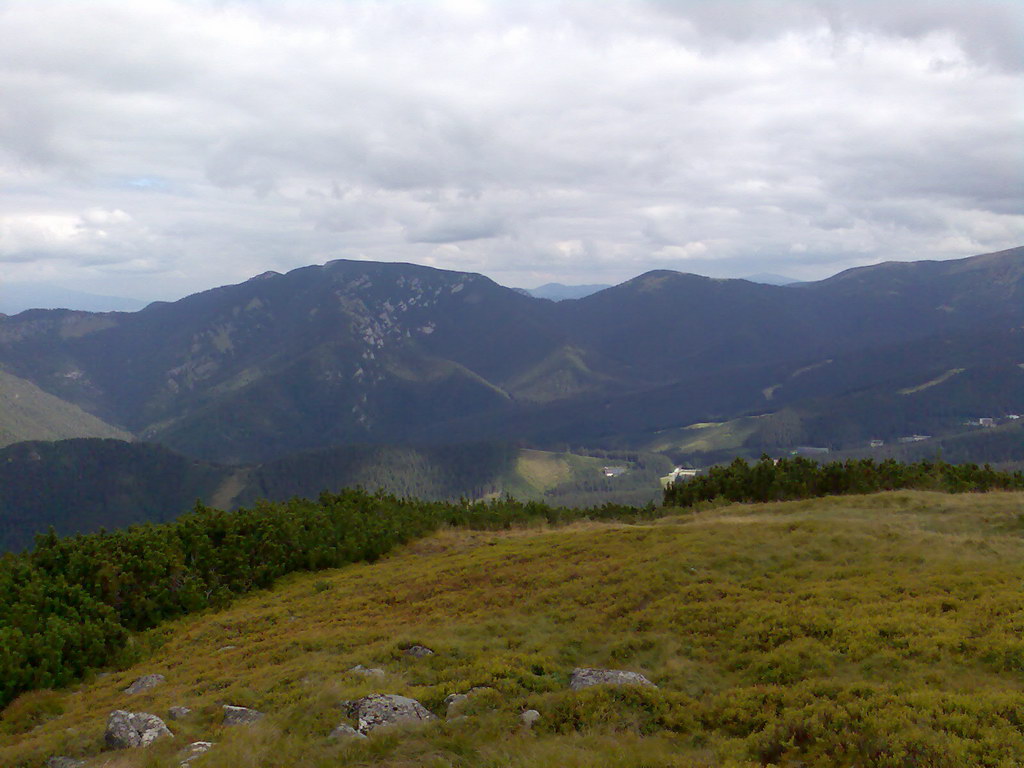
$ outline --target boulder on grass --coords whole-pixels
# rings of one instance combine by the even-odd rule
[[[159,717],[149,713],[137,713],[120,710],[115,710],[109,715],[105,735],[105,741],[108,746],[115,749],[145,747],[162,737],[173,737],[173,735]]]
[[[173,720],[181,720],[191,715],[192,711],[190,708],[183,706],[171,706],[168,710],[169,718]]]
[[[351,673],[366,677],[384,677],[386,674],[382,668],[368,668],[360,664],[358,664],[347,670]]]
[[[446,709],[446,719],[450,720],[461,715],[463,711],[469,703],[471,699],[481,694],[485,694],[496,690],[486,686],[477,686],[462,694],[451,694],[445,698],[444,702]]]
[[[418,701],[404,696],[385,694],[371,694],[351,703],[349,708],[350,714],[358,719],[358,731],[365,734],[379,728],[402,724],[410,724],[436,720],[436,716],[424,708]]]
[[[179,764],[179,768],[190,768],[191,762],[207,752],[214,746],[214,742],[200,741],[192,743],[185,748],[180,756],[183,761]]]
[[[148,674],[137,679],[122,692],[131,695],[141,693],[152,689],[166,682],[166,678],[160,674]]]
[[[85,768],[86,764],[84,761],[65,756],[55,756],[47,759],[45,764],[46,768]]]
[[[328,736],[329,741],[330,740],[366,739],[365,735],[347,724],[340,724],[332,730]]]
[[[261,719],[265,714],[257,710],[239,706],[227,705],[223,705],[223,725],[229,726],[242,725],[252,725]]]
[[[434,651],[422,645],[414,645],[404,650],[404,655],[414,658],[422,658],[434,655]]]
[[[578,668],[573,670],[570,680],[570,688],[575,691],[585,688],[598,685],[638,685],[650,687],[658,687],[641,674],[629,671],[594,668]]]

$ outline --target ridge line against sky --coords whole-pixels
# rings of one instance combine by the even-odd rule
[[[0,249],[0,283],[46,282],[98,293],[162,300],[335,258],[400,261],[485,274],[505,285],[616,283],[655,268],[726,277],[772,272],[808,280],[879,261],[956,258],[1013,247],[1024,243],[1024,8],[1010,0],[886,2],[825,0],[628,0],[550,2],[249,0],[0,1]]]

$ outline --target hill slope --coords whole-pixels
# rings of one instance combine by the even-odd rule
[[[79,437],[111,438],[128,440],[132,437],[128,432],[106,423],[76,406],[45,392],[31,382],[0,371],[0,447],[25,440],[56,440]]]
[[[957,767],[1018,764],[1024,757],[1020,582],[1024,575],[1019,493],[950,497],[913,491],[782,504],[726,507],[644,525],[586,524],[557,530],[449,531],[413,544],[380,562],[289,579],[271,591],[252,595],[226,610],[164,626],[145,637],[140,664],[68,691],[30,693],[3,713],[0,765],[37,766],[52,754],[82,754],[94,765],[177,766],[183,746],[199,739],[217,742],[199,764],[211,768],[308,765],[361,766],[741,766],[784,765]],[[346,718],[339,703],[375,691],[411,695],[443,717],[445,696],[475,686],[494,689],[472,700],[466,720],[374,735],[365,741],[328,741],[327,733]],[[193,717],[169,723],[176,736],[143,750],[104,754],[101,735],[108,711],[123,707],[164,716],[172,704],[192,707]],[[602,688],[568,691],[568,673],[576,666],[627,669],[646,674],[659,688]],[[221,726],[221,704],[256,706],[268,716],[252,729]],[[121,690],[141,674],[165,674],[168,683],[142,695],[126,696]],[[530,732],[517,725],[523,708],[536,708],[542,717]],[[411,659],[400,650],[415,642],[437,651],[427,659]],[[386,670],[380,680],[348,671],[355,663]]]

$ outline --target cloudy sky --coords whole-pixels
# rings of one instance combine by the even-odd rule
[[[1024,244],[1024,5],[1010,0],[785,0],[395,1],[293,0],[0,0],[0,284],[39,280],[99,293],[165,300],[258,274],[341,258],[400,261],[485,273],[505,285],[617,282],[656,267],[727,277],[771,271],[810,280],[856,265],[892,259],[955,258]]]

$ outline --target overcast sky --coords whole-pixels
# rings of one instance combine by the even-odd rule
[[[410,262],[486,274],[506,285],[617,282],[657,267],[724,277],[771,271],[809,280],[875,261],[960,257],[1024,244],[1024,3],[998,0],[855,0],[500,2],[400,2],[173,0],[0,0],[0,283],[38,280],[105,294],[168,299],[256,275],[341,258]]]

